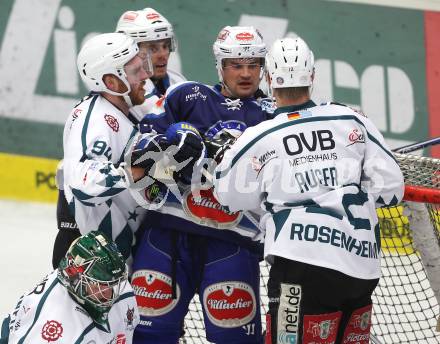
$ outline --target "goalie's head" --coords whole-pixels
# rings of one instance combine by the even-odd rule
[[[266,57],[266,71],[270,80],[271,88],[275,89],[280,88],[309,87],[313,82],[314,64],[314,57],[313,53],[309,48],[305,41],[299,37],[294,38],[289,38],[277,39],[273,44]]]
[[[104,92],[120,96],[129,96],[130,92],[135,91],[148,78],[152,75],[152,65],[150,56],[139,54],[139,50],[138,46],[133,39],[122,33],[108,33],[95,36],[87,41],[81,49],[78,55],[77,62],[78,71],[83,81],[91,91]],[[110,89],[108,83],[104,82],[107,75],[116,77],[122,84],[119,90],[115,88]]]
[[[67,288],[69,292],[89,313],[96,322],[104,319],[115,301],[119,298],[120,292],[123,288],[127,280],[127,271],[124,259],[122,255],[114,243],[105,237],[104,233],[97,231],[92,231],[73,242],[65,256],[60,262],[58,270],[58,277],[61,283]]]

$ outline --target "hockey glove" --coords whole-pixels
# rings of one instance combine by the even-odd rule
[[[154,134],[152,133],[148,134],[141,134],[134,148],[131,157],[131,166],[140,167],[145,169],[145,175],[149,175],[151,169],[155,163],[163,159],[166,150],[169,146],[168,142],[165,135],[159,134]]]
[[[195,165],[196,166],[200,159],[205,156],[205,147],[202,139],[198,131],[191,124],[184,122],[180,122],[172,125],[166,130],[166,136],[169,143],[175,145],[175,149],[173,155],[174,160],[178,163],[178,167],[174,173],[174,179],[178,182],[190,185]]]
[[[207,156],[212,159],[219,163],[220,163],[225,153],[238,138],[228,131],[224,130],[219,135],[214,138],[208,138],[210,137],[205,138],[205,143],[207,151]]]

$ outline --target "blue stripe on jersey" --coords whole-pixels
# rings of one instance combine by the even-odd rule
[[[92,322],[89,326],[86,327],[86,328],[74,343],[75,344],[79,344],[83,343],[84,338],[87,334],[88,333],[95,328],[95,325],[93,321]],[[94,341],[90,342],[93,343],[93,342]]]
[[[1,328],[0,337],[0,344],[7,344],[9,339],[9,335],[10,331],[9,330],[10,316],[8,315],[3,321]]]
[[[94,107],[95,103],[99,96],[97,93],[93,98],[89,107],[85,120],[81,136],[81,139],[83,151],[83,157],[81,160],[86,157],[86,152],[87,148],[86,137],[87,130],[91,115],[92,111]]]
[[[134,293],[132,292],[128,292],[124,294],[119,296],[118,300],[114,303],[116,303],[125,299],[129,298],[134,297]]]
[[[216,172],[216,179],[219,179],[225,176],[228,172],[235,164],[241,157],[244,154],[257,142],[261,140],[264,137],[276,131],[283,129],[287,127],[304,123],[312,122],[340,120],[353,120],[357,122],[364,127],[367,132],[368,138],[382,149],[388,155],[397,163],[397,161],[391,152],[384,148],[376,138],[367,131],[363,122],[359,120],[356,116],[352,115],[345,115],[343,116],[337,115],[333,116],[324,116],[301,118],[297,119],[293,121],[286,122],[279,125],[271,128],[267,130],[260,134],[252,140],[242,149],[235,155],[230,166],[228,166],[225,170]]]
[[[30,332],[37,321],[45,302],[48,296],[52,290],[59,282],[58,278],[56,278],[52,283],[44,294],[41,298],[37,307],[34,320],[32,324],[29,328],[25,335],[18,341],[18,344],[22,344]]]

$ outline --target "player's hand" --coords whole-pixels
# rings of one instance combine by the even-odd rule
[[[222,159],[224,154],[231,146],[237,139],[237,136],[235,136],[231,133],[225,130],[220,133],[221,134],[213,138],[205,138],[205,143],[207,151],[207,157],[212,159],[219,163],[220,163]]]
[[[178,182],[186,184],[190,184],[194,169],[201,158],[205,156],[205,147],[202,139],[198,131],[191,124],[184,122],[180,122],[172,125],[166,130],[166,136],[169,143],[175,145],[175,149],[172,156],[177,163],[185,163],[184,165],[174,172],[174,179]]]
[[[131,167],[139,167],[145,169],[145,175],[148,175],[152,167],[155,163],[163,158],[165,151],[169,146],[168,142],[165,135],[159,134],[149,134],[141,134],[132,152],[131,159]]]

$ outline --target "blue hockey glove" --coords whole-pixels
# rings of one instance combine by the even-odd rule
[[[165,135],[159,134],[143,134],[140,138],[136,144],[131,156],[131,165],[136,167],[140,167],[145,169],[145,175],[148,175],[150,170],[154,164],[158,161],[162,159],[165,151],[170,145],[167,140]]]
[[[205,153],[205,147],[202,139],[197,129],[187,122],[180,122],[172,125],[166,130],[166,137],[169,143],[176,146],[173,157],[178,163],[186,163],[184,166],[174,172],[174,179],[178,182],[186,184],[190,184],[194,169],[195,166],[201,157],[204,157]]]

